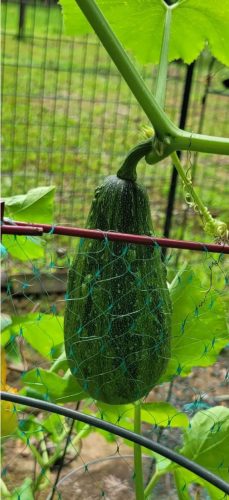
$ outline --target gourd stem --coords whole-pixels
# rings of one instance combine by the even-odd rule
[[[158,482],[160,478],[163,473],[155,472],[147,485],[144,492],[144,498],[147,499],[157,483]]]
[[[123,163],[117,173],[117,177],[118,177],[125,180],[136,181],[137,177],[136,167],[139,161],[147,154],[152,150],[152,138],[140,143],[130,150]]]
[[[41,490],[45,489],[50,482],[50,477],[49,460],[44,434],[41,430],[37,434],[37,436],[40,440],[40,444],[42,459],[42,465],[41,469],[42,469],[36,481],[35,488],[34,486],[34,491]]]
[[[53,364],[49,370],[50,372],[54,372],[57,373],[60,368],[61,368],[63,364],[66,360],[66,355],[64,351],[63,353],[61,353],[59,357],[55,360]]]
[[[136,500],[144,500],[144,485],[143,481],[142,460],[142,456],[141,447],[138,443],[134,443],[134,467],[135,477],[134,475],[135,483],[135,496]],[[134,432],[138,434],[141,434],[141,404],[138,400],[134,404],[134,410],[135,408],[134,417]]]
[[[177,476],[177,471],[176,468],[173,472],[173,476],[177,492],[177,497],[179,500],[183,500],[184,498],[184,492],[182,491],[178,475]],[[186,498],[186,495],[185,496]]]

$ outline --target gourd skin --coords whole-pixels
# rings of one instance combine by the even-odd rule
[[[158,381],[166,367],[170,354],[171,304],[166,281],[166,271],[161,259],[160,249],[156,247],[117,242],[81,239],[76,257],[69,272],[64,328],[66,354],[69,361],[70,368],[80,384],[93,398],[111,404],[123,404],[135,401],[146,395]],[[153,235],[153,230],[147,193],[143,187],[136,182],[121,179],[116,176],[109,176],[100,187],[96,189],[86,227],[106,231],[110,230],[127,233]]]

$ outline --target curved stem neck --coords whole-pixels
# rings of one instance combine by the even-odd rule
[[[137,167],[138,162],[152,150],[152,138],[150,138],[145,141],[140,143],[130,150],[123,163],[117,173],[117,177],[118,177],[125,180],[136,181],[137,177],[136,167]]]

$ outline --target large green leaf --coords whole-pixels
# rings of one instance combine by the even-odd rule
[[[63,342],[63,317],[53,315],[33,313],[18,317],[12,317],[12,324],[7,327],[1,334],[1,341],[2,345],[14,340],[16,336],[21,336],[37,351],[46,358],[51,359],[55,359],[59,354],[60,347]]]
[[[222,406],[218,406],[202,412],[198,412],[191,421],[190,428],[184,431],[184,443],[183,447],[180,451],[183,455],[194,461],[220,477],[226,481],[229,481],[229,462],[228,458],[229,440],[229,409]],[[222,491],[190,472],[178,466],[175,471],[176,482],[183,494],[183,499],[188,498],[188,485],[194,482],[206,488],[212,500],[220,500],[224,497]]]
[[[188,427],[189,421],[186,415],[177,409],[169,403],[165,402],[157,402],[153,403],[142,403],[141,408],[141,417],[143,422],[149,423],[152,425],[163,427]]]
[[[189,423],[187,416],[183,413],[179,411],[173,406],[171,404],[164,402],[157,402],[153,403],[141,403],[141,421],[153,426],[168,427],[188,427]],[[130,428],[133,428],[134,412],[134,404],[122,405],[107,405],[107,404],[98,402],[97,405],[101,413],[100,417],[112,423],[126,426],[126,422],[131,422]]]
[[[198,412],[191,421],[189,428],[184,429],[183,447],[178,451],[183,455],[202,466],[206,468],[226,481],[229,481],[229,463],[228,459],[229,439],[229,409],[219,406],[207,410]],[[211,500],[221,500],[225,497],[222,491],[188,470],[183,468],[168,460],[164,460],[160,455],[154,454],[157,461],[156,468],[159,474],[174,473],[175,481],[178,492],[178,498],[182,500],[191,500],[192,497],[189,492],[189,486],[193,483],[199,484],[204,488],[208,490]]]
[[[12,196],[4,199],[5,203],[5,215],[12,219],[26,222],[49,223],[53,222],[54,195],[55,189],[54,185],[47,187],[40,187],[32,189],[25,194]],[[44,255],[44,242],[41,238],[32,236],[25,236],[3,235],[3,244],[7,251],[14,257],[20,260],[25,261],[42,258]]]
[[[165,472],[174,472],[176,486],[179,492],[179,500],[192,500],[193,496],[189,492],[189,486],[194,483],[201,486],[207,490],[210,498],[210,500],[226,500],[225,494],[220,490],[216,487],[211,484],[188,470],[181,467],[176,468],[172,471],[172,467]]]
[[[229,481],[229,458],[228,454],[229,446],[229,409],[222,406],[218,406],[207,410],[198,412],[191,421],[190,427],[184,431],[184,445],[180,451],[182,454],[206,468],[213,473],[221,476],[225,481]]]
[[[25,262],[32,260],[39,259],[44,256],[44,246],[45,242],[40,237],[34,236],[28,236],[20,235],[22,236],[14,235],[8,235],[4,234],[3,239],[4,245],[7,250],[11,256]]]
[[[171,345],[172,349],[171,356],[167,369],[160,382],[169,381],[176,375],[186,376],[196,366],[209,366],[215,362],[220,351],[229,342],[225,311],[225,306],[218,292],[202,286],[198,278],[189,266],[179,275],[175,279],[170,290],[173,304],[172,327],[172,341]]]
[[[181,57],[187,64],[196,59],[207,43],[214,56],[225,64],[229,64],[228,37],[229,13],[229,0],[218,2],[214,0],[181,0],[173,7],[169,57],[170,61]],[[115,2],[111,0],[96,0],[99,6],[116,34],[125,47],[130,50],[141,63],[158,63],[160,53],[165,15],[167,6],[163,0],[120,0]],[[87,33],[91,29],[74,0],[60,0],[64,15],[64,23],[67,34],[72,35]]]
[[[9,197],[4,199],[5,203],[5,215],[15,220],[30,222],[50,223],[53,222],[53,211],[54,197],[55,187],[53,186],[44,187],[40,187],[29,190],[26,194]]]
[[[69,372],[63,377],[49,371],[45,370],[41,368],[37,368],[30,371],[26,373],[22,376],[22,379],[24,386],[28,386],[30,388],[34,391],[34,396],[43,396],[42,400],[43,399],[59,404],[73,401],[78,401],[87,397],[89,395],[83,391],[81,387],[77,382],[75,377],[72,376]]]

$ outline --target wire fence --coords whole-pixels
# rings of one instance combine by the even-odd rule
[[[84,226],[95,187],[106,175],[116,171],[127,151],[142,138],[141,128],[148,121],[101,45],[94,36],[68,38],[63,34],[60,8],[54,4],[28,3],[16,3],[9,1],[2,4],[2,105],[3,152],[2,191],[7,196],[21,193],[39,185],[56,185],[56,201],[55,222],[64,222]],[[223,136],[228,135],[228,91],[223,82],[227,82],[228,70],[204,53],[194,67],[186,125],[185,129]],[[227,216],[227,198],[229,193],[228,158],[215,155],[193,154],[183,158],[195,179],[195,183],[206,204],[212,209],[214,215]],[[163,234],[165,223],[167,202],[173,168],[167,159],[159,165],[147,166],[143,161],[139,167],[139,176],[147,187],[150,195],[152,213],[157,234]],[[168,79],[166,111],[175,122],[179,123],[186,75],[186,66],[178,62],[170,65]],[[189,238],[192,233],[202,239],[201,230],[196,217],[186,208],[181,184],[178,185],[171,236]],[[151,90],[155,87],[156,68],[148,66],[140,69]]]

